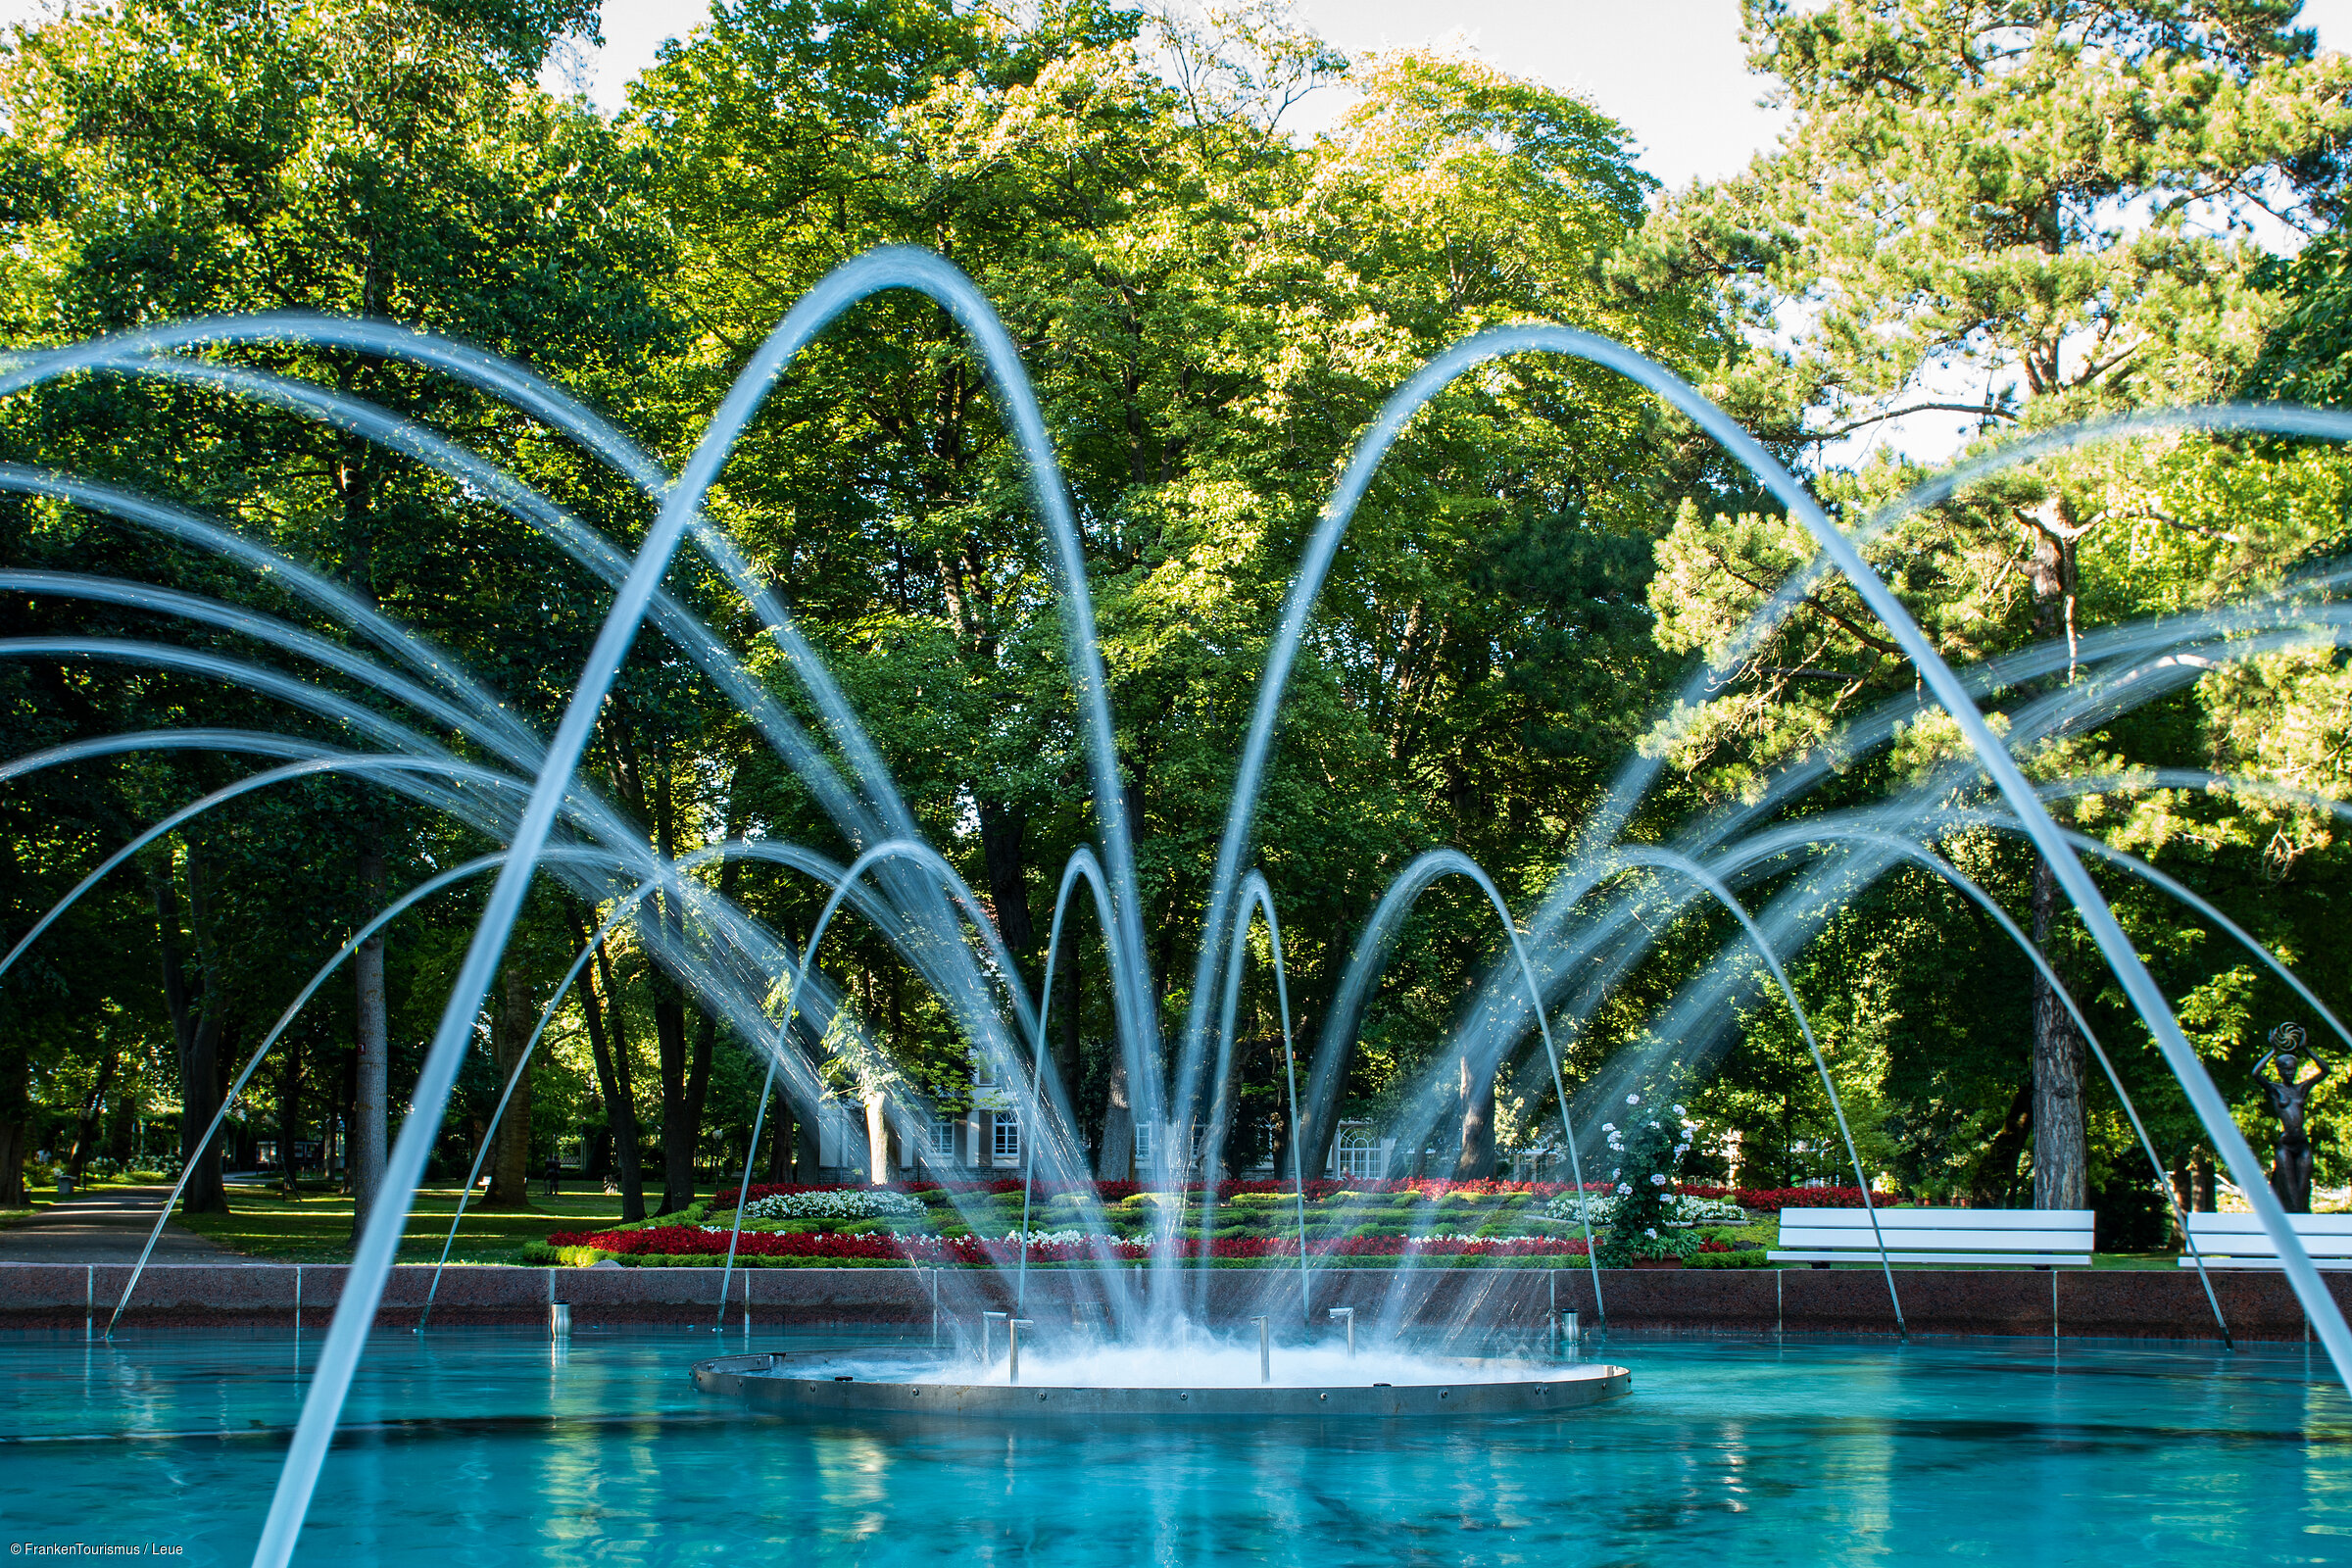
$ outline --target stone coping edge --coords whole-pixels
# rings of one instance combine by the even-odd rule
[[[1913,1270],[1896,1274],[1906,1325],[1913,1334],[2216,1340],[2221,1336],[2192,1270]],[[1891,1334],[1896,1328],[1884,1280],[1875,1269],[1603,1270],[1610,1326],[1642,1331]],[[466,1265],[444,1273],[431,1317],[435,1324],[545,1324],[551,1303],[568,1305],[573,1326],[690,1323],[717,1318],[720,1268],[553,1268]],[[935,1310],[949,1317],[1010,1307],[1013,1275],[973,1269],[739,1269],[728,1288],[727,1323],[738,1327],[747,1301],[755,1325],[927,1325]],[[1417,1329],[1542,1328],[1549,1311],[1577,1311],[1594,1325],[1592,1278],[1585,1269],[1348,1269],[1314,1275],[1314,1311],[1352,1306],[1368,1315],[1401,1292],[1403,1324]],[[324,1326],[341,1296],[345,1265],[159,1265],[147,1269],[122,1319],[131,1326]],[[0,1328],[103,1328],[131,1272],[126,1265],[0,1263]],[[2302,1311],[2281,1275],[2236,1271],[2214,1275],[2213,1286],[2231,1333],[2240,1340],[2281,1342],[2308,1338]],[[1283,1271],[1179,1270],[1175,1282],[1187,1294],[1203,1293],[1212,1323],[1298,1309],[1298,1276]],[[1042,1271],[1029,1275],[1025,1313],[1041,1321],[1084,1322],[1101,1311],[1077,1287],[1092,1275]],[[376,1316],[379,1327],[414,1326],[434,1274],[428,1264],[396,1268]],[[2352,1275],[2325,1275],[2339,1304],[2352,1314]]]

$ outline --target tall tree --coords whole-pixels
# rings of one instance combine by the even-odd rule
[[[2251,367],[2277,304],[2259,284],[2268,259],[2256,225],[2322,227],[2339,191],[2339,157],[2352,130],[2352,63],[2319,54],[2291,0],[1843,0],[1816,9],[1750,0],[1742,8],[1753,67],[1774,76],[1794,122],[1779,146],[1733,179],[1686,193],[1656,216],[1628,284],[1709,281],[1745,313],[1752,348],[1712,388],[1749,420],[1791,446],[1848,440],[1894,420],[1954,420],[1985,435],[2041,428],[2106,412],[2228,396]],[[2075,651],[2092,615],[2125,608],[2128,583],[2094,581],[2092,546],[2169,515],[2109,463],[2054,463],[1922,520],[1885,547],[1905,591],[1949,652],[1972,657],[2033,639],[2063,641],[2071,657],[2044,684],[2072,683]],[[1677,738],[1694,766],[1719,748],[1764,761],[1813,743],[1838,706],[1910,676],[1895,649],[1839,591],[1811,598],[1748,665],[1749,682]],[[1668,648],[1719,647],[1746,605],[1808,553],[1776,529],[1690,514],[1663,548],[1657,602]],[[2081,1208],[2088,1188],[2081,1039],[2037,974],[2032,1028],[2034,1203]],[[2032,879],[2030,927],[2038,944],[2059,936],[2056,882],[2039,866]],[[1843,487],[1856,502],[1892,491],[1906,473],[1882,465]],[[2258,564],[2275,571],[2308,537]]]
[[[246,311],[315,310],[443,331],[542,366],[588,400],[617,403],[667,327],[645,291],[665,244],[645,201],[645,160],[584,104],[555,101],[531,84],[555,38],[594,29],[594,0],[129,0],[24,30],[0,66],[10,187],[0,225],[42,261],[20,275],[6,305],[12,341],[59,340],[171,319]],[[601,609],[589,587],[558,579],[560,558],[429,471],[329,421],[297,419],[202,392],[114,384],[13,409],[12,446],[34,461],[172,493],[339,575],[359,598],[443,641],[529,717],[554,703]],[[229,350],[225,357],[318,381],[474,444],[590,516],[628,513],[625,492],[492,399],[402,363],[289,345]],[[330,801],[291,840],[353,921],[397,891],[436,830],[390,801],[350,794]],[[384,940],[376,937],[357,956],[356,1222],[372,1204],[390,1097]],[[270,587],[166,554],[135,568],[287,612]],[[167,979],[186,1002],[192,1066],[223,999],[202,994],[195,967],[169,958]],[[53,521],[25,541],[29,560],[70,547]],[[75,566],[103,564],[83,543]],[[214,1091],[187,1084],[191,1107]]]
[[[1259,6],[1226,28],[1142,28],[1138,17],[1088,4],[1042,8],[1028,25],[931,0],[735,0],[647,74],[633,101],[659,144],[686,253],[673,280],[711,389],[822,270],[878,242],[922,244],[973,274],[1025,351],[1072,495],[1112,681],[1118,767],[1137,829],[1152,968],[1173,1029],[1190,996],[1191,946],[1240,737],[1295,557],[1353,435],[1427,356],[1477,327],[1533,315],[1609,330],[1680,359],[1710,329],[1684,293],[1628,302],[1601,285],[1599,261],[1639,223],[1644,191],[1620,129],[1587,104],[1458,57],[1400,53],[1351,68],[1365,101],[1327,141],[1301,147],[1278,123],[1286,104],[1347,64]],[[1283,908],[1293,1000],[1311,1015],[1388,866],[1447,839],[1542,863],[1611,744],[1632,740],[1623,684],[1658,678],[1640,593],[1673,486],[1703,464],[1619,381],[1514,363],[1449,395],[1397,451],[1354,531],[1294,692],[1258,829]],[[831,661],[917,816],[982,889],[1031,983],[1060,864],[1093,831],[1049,556],[1022,500],[1021,459],[963,333],[937,308],[895,295],[861,306],[798,362],[722,481],[731,518]],[[1084,1035],[1059,1070],[1080,1096],[1102,1175],[1127,1173],[1132,1095],[1095,985],[1057,1014]],[[1438,1029],[1494,932],[1464,916],[1444,931],[1450,979],[1414,998],[1416,1028]],[[896,1010],[898,964],[851,933],[845,942]],[[770,823],[825,840],[805,800],[774,799]],[[1082,904],[1063,954],[1092,971],[1092,913]],[[897,1043],[940,1038],[940,1018],[918,1004]],[[1238,1087],[1272,1109],[1272,1076],[1259,1071]]]

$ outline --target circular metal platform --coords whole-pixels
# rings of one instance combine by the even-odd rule
[[[738,1396],[760,1409],[788,1413],[899,1413],[960,1416],[1217,1416],[1412,1417],[1567,1412],[1630,1393],[1630,1370],[1601,1362],[1539,1367],[1514,1362],[1527,1376],[1494,1377],[1495,1367],[1464,1362],[1459,1383],[1309,1387],[1281,1385],[1132,1388],[1072,1387],[1000,1381],[972,1385],[889,1376],[895,1371],[940,1375],[944,1359],[909,1357],[876,1375],[873,1356],[755,1354],[718,1357],[694,1364],[692,1378],[703,1392]],[[854,1360],[859,1372],[834,1370]]]

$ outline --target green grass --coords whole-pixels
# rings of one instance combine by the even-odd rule
[[[199,1215],[185,1221],[189,1228],[239,1253],[288,1262],[330,1263],[349,1260],[351,1200],[331,1193],[306,1194],[298,1202],[259,1188],[233,1188],[231,1215]],[[619,1223],[619,1200],[615,1196],[584,1193],[552,1199],[534,1198],[530,1210],[487,1212],[470,1206],[452,1254],[452,1262],[514,1263],[527,1243],[542,1242],[555,1230],[602,1229]],[[438,1255],[458,1195],[453,1187],[421,1192],[408,1224],[400,1256],[403,1262],[430,1262]],[[1702,1230],[1750,1247],[1778,1246],[1779,1217],[1766,1215],[1741,1226],[1702,1226]],[[1488,1222],[1480,1228],[1507,1235],[1520,1215],[1482,1204],[1473,1214],[1466,1205],[1447,1205],[1445,1229],[1466,1229],[1472,1217]],[[2113,1253],[2094,1253],[2094,1269],[2172,1269],[2178,1266],[2172,1252]],[[1292,1235],[1292,1216],[1284,1213],[1219,1229],[1220,1234]],[[1376,1209],[1349,1230],[1400,1232],[1413,1227]],[[1329,1221],[1344,1205],[1309,1204],[1310,1235],[1329,1237]],[[29,1209],[0,1210],[0,1228],[29,1218],[54,1200],[51,1194]],[[1296,1259],[1219,1260],[1218,1267],[1296,1266]],[[799,1221],[775,1228],[843,1230],[889,1227]],[[1149,1232],[1148,1224],[1115,1222],[1132,1214],[1113,1209],[1113,1230],[1131,1235]],[[1481,1266],[1569,1266],[1533,1259],[1492,1259]],[[1386,1267],[1385,1260],[1334,1260],[1317,1267]],[[1835,1266],[1877,1268],[1876,1259],[1860,1258]],[[1556,1228],[1527,1226],[1531,1234],[1557,1234]],[[795,1265],[815,1266],[824,1260],[793,1259]],[[125,1180],[97,1185],[139,1185]]]
[[[236,1252],[287,1262],[332,1263],[349,1261],[352,1201],[346,1195],[306,1195],[299,1202],[261,1189],[236,1188],[229,1194],[233,1213],[184,1217],[187,1228]],[[586,1194],[533,1199],[531,1210],[488,1211],[469,1205],[451,1256],[453,1262],[512,1263],[527,1242],[543,1241],[555,1230],[602,1229],[619,1221],[618,1196]],[[402,1262],[430,1262],[438,1257],[458,1197],[456,1188],[420,1191],[408,1222],[399,1257]]]

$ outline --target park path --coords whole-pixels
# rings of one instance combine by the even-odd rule
[[[135,1264],[157,1215],[172,1190],[168,1186],[108,1188],[55,1203],[30,1219],[0,1232],[0,1262],[58,1264]],[[157,1263],[231,1265],[253,1264],[261,1261],[229,1250],[174,1222],[166,1226],[150,1260]]]

